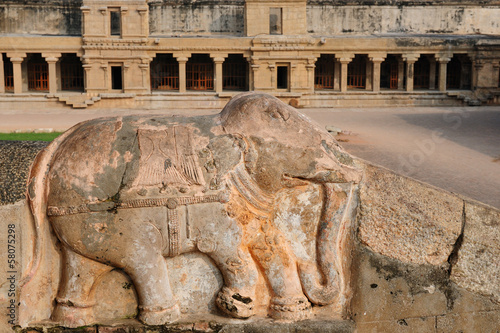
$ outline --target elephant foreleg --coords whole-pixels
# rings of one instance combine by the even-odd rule
[[[93,324],[95,321],[93,309],[95,302],[94,294],[96,282],[102,275],[110,271],[112,267],[97,262],[84,257],[76,253],[64,246],[62,251],[63,257],[63,272],[56,302],[56,306],[52,314],[52,319],[64,326],[71,327],[75,327]]]
[[[254,257],[262,268],[273,293],[270,308],[270,316],[275,319],[295,320],[306,319],[311,315],[311,304],[305,296],[303,292],[297,270],[296,262],[286,241],[278,230],[272,226],[266,221],[262,227],[262,231],[256,234],[250,246],[251,251]]]
[[[255,291],[258,275],[257,269],[253,260],[247,250],[219,247],[219,249],[209,254],[211,258],[215,261],[223,276],[224,280],[224,286],[218,294],[216,301],[217,306],[225,313],[236,318],[247,318],[253,316],[255,312],[254,306],[255,302]]]

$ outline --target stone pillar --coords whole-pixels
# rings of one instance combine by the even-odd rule
[[[89,87],[91,87],[90,79],[91,75],[92,65],[86,61],[85,57],[82,61],[82,66],[84,70],[84,89],[87,93]]]
[[[142,37],[146,37],[149,35],[149,31],[148,12],[148,7],[140,7],[136,10],[139,12],[141,19],[141,35]]]
[[[110,77],[109,79],[108,70],[108,65],[106,62],[102,62],[104,63],[101,63],[100,67],[103,72],[104,82],[104,88],[107,92],[108,91],[112,89],[112,83]],[[123,89],[123,84],[122,87]]]
[[[4,68],[3,55],[4,54],[0,53],[0,93],[5,93],[5,77]]]
[[[49,93],[51,94],[55,94],[58,90],[58,85],[56,66],[57,62],[61,56],[61,53],[43,53],[42,56],[44,58],[48,65]]]
[[[404,88],[404,77],[405,73],[404,68],[405,70],[405,64],[403,59],[401,58],[399,59],[398,60],[398,90],[403,90]]]
[[[380,90],[381,64],[385,59],[385,56],[384,56],[378,55],[380,56],[370,56],[370,60],[372,63],[372,75],[371,73],[372,79],[372,90],[375,92],[379,92]]]
[[[444,56],[438,58],[439,66],[439,86],[438,84],[439,91],[443,92],[446,91],[447,81],[447,66],[448,62],[452,59],[449,57]]]
[[[215,64],[215,76],[214,80],[215,92],[220,94],[223,90],[223,63],[225,59],[224,57],[214,57],[213,60]]]
[[[419,59],[419,54],[409,54],[407,55],[403,55],[403,58],[407,65],[406,72],[406,91],[408,92],[412,92],[414,88],[414,66],[415,62]]]
[[[366,61],[366,67],[365,74],[366,72],[365,86],[365,90],[369,91],[372,90],[373,84],[372,78],[373,79],[372,75],[373,67],[371,62],[370,61]]]
[[[256,86],[255,85],[257,73],[260,67],[260,65],[255,63],[253,60],[251,66],[252,74],[250,78],[249,87],[250,90],[254,91],[256,90]]]
[[[123,66],[122,69],[123,72],[122,77],[122,91],[123,93],[127,92],[127,89],[130,89],[130,81],[126,79],[128,77],[130,68],[131,67],[130,62],[124,62],[122,66]]]
[[[318,58],[309,58],[307,61],[306,68],[308,80],[308,89],[310,93],[314,93],[315,87],[314,88],[315,63],[317,59]]]
[[[289,66],[290,70],[289,77],[289,84],[288,91],[294,91],[294,90],[298,85],[299,87],[297,80],[294,79],[294,78],[299,76],[295,75],[297,72],[297,65],[295,62],[291,62]]]
[[[429,78],[429,89],[434,90],[436,87],[436,61],[435,59],[431,59],[430,61]]]
[[[270,63],[269,62],[268,67],[271,72],[271,87],[274,89],[278,88],[277,87],[277,83],[276,64],[272,63]]]
[[[149,79],[150,75],[149,74],[151,58],[143,58],[140,63],[139,66],[142,76],[142,86],[145,90],[146,92],[151,93],[151,84]]]
[[[340,77],[341,69],[341,65],[339,61],[335,61],[334,66],[334,90],[340,90],[340,82],[341,78]]]
[[[185,93],[186,91],[186,64],[188,60],[188,56],[178,56],[180,57],[176,57],[179,65],[179,92],[181,93]]]
[[[347,90],[348,65],[352,60],[354,57],[354,55],[350,56],[346,56],[338,57],[335,58],[341,63],[340,68],[341,66],[340,73],[340,91],[342,92],[346,92]]]
[[[89,19],[91,8],[88,6],[81,6],[80,9],[82,13],[82,17],[81,21],[82,27],[82,37],[86,37],[85,36],[87,33],[88,32],[86,28],[87,24],[89,24]]]
[[[14,90],[14,94],[19,94],[23,92],[22,75],[22,66],[21,66],[23,61],[26,56],[26,53],[9,53],[8,52],[7,57],[9,57],[13,65],[13,72]]]
[[[472,90],[476,90],[478,87],[479,78],[479,74],[484,66],[484,61],[480,59],[474,59],[472,62],[473,66],[472,67],[473,72],[472,75]]]

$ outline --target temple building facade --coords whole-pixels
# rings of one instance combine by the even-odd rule
[[[58,107],[89,107],[198,108],[220,108],[234,95],[242,91],[263,91],[274,95],[297,107],[387,106],[394,105],[481,105],[500,103],[500,1],[448,0],[425,1],[420,0],[172,0],[5,0],[0,3],[0,107],[16,108],[32,104],[39,108]]]

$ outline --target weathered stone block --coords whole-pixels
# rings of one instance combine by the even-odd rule
[[[457,313],[449,314],[442,316],[438,316],[436,319],[436,333],[467,332],[495,333],[499,332],[500,322],[500,310],[494,310],[492,311],[479,312]]]
[[[447,192],[396,174],[383,168],[367,165],[363,182],[360,190],[359,235],[360,241],[376,252],[408,263],[440,265],[446,264],[461,231],[462,223],[463,203],[461,199]]]
[[[465,222],[463,234],[463,238],[457,254],[456,261],[452,266],[451,279],[460,286],[481,294],[492,297],[498,302],[500,301],[500,211],[494,209],[476,202],[466,201],[465,206]]]
[[[435,328],[435,317],[421,317],[419,318],[411,318],[396,320],[377,322],[371,322],[361,323],[357,325],[358,332],[366,333],[371,332],[369,333],[396,332],[401,333],[405,332],[412,333],[424,333],[433,332]]]
[[[410,318],[429,317],[440,315],[447,312],[447,307],[450,290],[448,283],[447,271],[439,267],[427,265],[404,264],[398,261],[372,252],[361,246],[356,255],[356,260],[353,265],[357,269],[352,273],[356,276],[354,281],[355,287],[353,302],[352,306],[353,318],[357,323],[378,322],[386,322],[389,327],[395,327],[396,321]]]

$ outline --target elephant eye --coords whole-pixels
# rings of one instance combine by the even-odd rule
[[[279,112],[275,111],[271,113],[271,117],[277,119],[281,118],[281,116]]]

